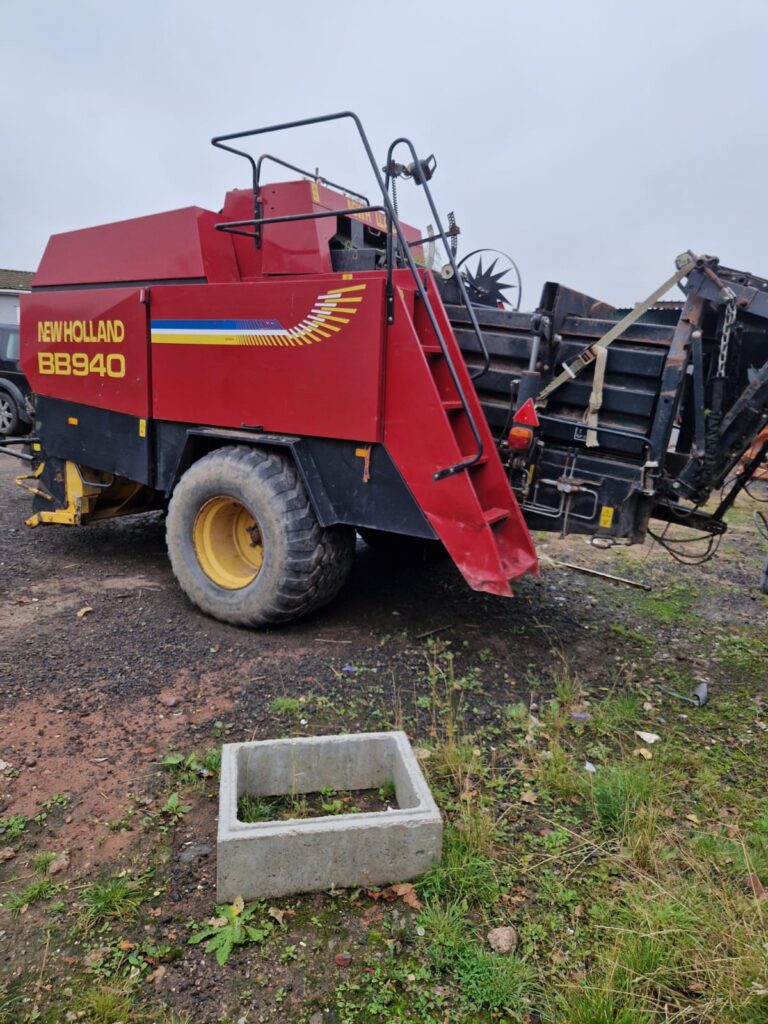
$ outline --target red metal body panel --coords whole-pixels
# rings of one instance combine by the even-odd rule
[[[154,414],[157,419],[232,427],[255,424],[271,431],[374,442],[380,435],[381,360],[385,320],[384,303],[385,274],[377,273],[354,275],[323,275],[225,285],[167,286],[151,290],[152,351]]]
[[[395,271],[395,324],[386,324],[386,272],[333,273],[329,242],[339,228],[334,218],[265,225],[260,249],[253,239],[215,231],[215,223],[254,218],[252,192],[229,192],[222,215],[193,208],[57,236],[51,240],[33,285],[38,287],[109,282],[170,282],[143,288],[115,287],[34,292],[22,299],[22,366],[36,393],[145,418],[222,427],[257,427],[269,432],[384,443],[409,489],[469,584],[476,589],[509,596],[511,579],[536,568],[534,548],[432,276],[425,275],[438,324],[467,403],[462,403],[409,270]],[[356,242],[380,246],[387,224],[379,212],[353,213],[359,202],[310,180],[261,187],[262,216],[271,217],[341,209],[379,234]],[[435,473],[470,458],[475,450],[469,414],[483,437],[484,458],[474,467],[435,481]],[[418,240],[419,232],[406,227],[407,240]]]
[[[55,235],[50,239],[33,282],[34,287],[90,283],[126,283],[195,278],[216,281],[237,281],[239,276],[230,235],[215,230],[214,225],[222,220],[220,215],[195,207],[192,207]]]
[[[104,288],[91,290],[36,292],[21,297],[21,365],[34,393],[145,418],[150,415],[149,381],[149,337],[145,288]]]
[[[263,275],[318,274],[332,272],[329,243],[337,229],[334,217],[285,223],[264,225],[262,244],[258,250],[251,239],[236,235],[232,236],[242,279],[248,279]],[[351,215],[372,229],[386,235],[386,219],[382,213],[353,214],[361,201],[346,196],[317,182],[306,180],[265,185],[261,187],[262,216],[268,218],[334,210],[349,210]],[[254,217],[253,192],[249,190],[232,190],[227,195],[220,221],[242,221]],[[421,236],[419,231],[407,225],[402,225],[407,241],[415,241]]]

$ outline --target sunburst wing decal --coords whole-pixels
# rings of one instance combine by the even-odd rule
[[[308,314],[296,326],[286,327],[276,319],[248,319],[212,320],[158,319],[151,322],[151,340],[153,344],[185,345],[296,347],[316,343],[340,333],[359,309],[366,285],[358,284],[332,289],[318,296]]]

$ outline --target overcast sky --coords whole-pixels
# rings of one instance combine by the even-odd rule
[[[768,0],[674,2],[670,0],[393,0],[374,2],[135,0],[125,3],[79,0],[1,0],[0,68],[3,102],[0,173],[0,267],[35,269],[50,233],[187,205],[219,209],[226,189],[247,184],[247,165],[209,146],[211,135],[348,108],[361,114],[382,163],[390,139],[404,133],[439,160],[433,189],[441,211],[455,210],[462,233],[459,252],[485,245],[510,251],[524,273],[523,307],[535,307],[543,281],[555,279],[620,305],[642,298],[671,273],[674,256],[686,248],[717,254],[724,263],[768,276],[768,116]],[[269,149],[365,191],[372,186],[350,128],[332,127],[272,139]],[[416,189],[400,202],[404,217],[422,228],[428,219]]]

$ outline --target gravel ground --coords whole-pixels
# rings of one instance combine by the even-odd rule
[[[165,555],[163,519],[158,513],[79,528],[23,526],[31,502],[13,483],[19,465],[4,458],[0,462],[0,673],[0,761],[0,815],[34,815],[61,791],[70,798],[31,839],[34,846],[69,850],[68,881],[74,885],[151,857],[152,839],[134,825],[124,830],[105,826],[125,812],[128,794],[150,806],[162,782],[159,761],[170,750],[201,749],[221,741],[407,724],[412,734],[430,729],[424,698],[424,648],[432,638],[452,645],[459,667],[477,669],[480,682],[467,710],[473,727],[489,727],[505,702],[532,699],[563,657],[596,688],[618,686],[637,662],[637,636],[648,635],[655,646],[659,678],[680,686],[704,677],[714,687],[728,684],[729,668],[712,657],[718,638],[763,628],[768,602],[757,589],[767,548],[751,527],[752,500],[743,498],[716,559],[703,567],[682,569],[654,547],[599,552],[577,537],[564,542],[542,537],[543,575],[520,581],[513,602],[470,592],[451,565],[394,564],[360,545],[352,580],[332,606],[304,622],[277,630],[251,633],[201,616],[178,590]],[[208,791],[177,830],[167,835],[167,895],[148,929],[210,914],[214,893],[215,801]],[[162,998],[201,1022],[218,1020],[235,999],[232,979],[224,979],[198,949],[189,950],[167,971]],[[323,987],[283,963],[268,965],[258,1020],[298,1019]],[[0,937],[6,928],[15,938],[14,953],[0,954],[0,990],[37,968],[41,931],[0,911]],[[561,559],[645,581],[655,589],[650,594],[564,570],[550,560]],[[308,708],[301,720],[274,712],[275,697],[294,697]],[[49,961],[52,989],[67,982],[67,957]],[[339,911],[337,937],[328,939],[328,954],[353,925],[348,911]],[[269,1003],[273,991],[291,992],[294,1017]],[[13,861],[0,867],[0,885],[13,877]]]

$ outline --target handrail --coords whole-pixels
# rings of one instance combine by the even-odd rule
[[[257,159],[256,168],[255,189],[260,187],[261,168],[264,161],[268,160],[302,175],[315,182],[322,183],[332,188],[337,189],[366,203],[369,203],[368,197],[345,186],[334,182],[319,174],[310,172],[273,155],[268,153],[264,153]]]
[[[439,480],[452,476],[476,464],[482,459],[484,451],[483,441],[463,389],[423,281],[405,237],[403,229],[388,190],[389,174],[385,183],[360,118],[353,111],[342,111],[337,113],[302,119],[256,129],[216,136],[210,141],[215,146],[244,157],[251,164],[255,186],[258,180],[258,166],[251,155],[225,143],[235,140],[328,122],[349,119],[354,122],[381,194],[387,221],[387,254],[388,274],[387,323],[392,324],[394,311],[394,296],[391,286],[393,260],[392,241],[393,227],[431,325],[448,367],[451,378],[468,421],[477,449],[476,453],[467,459],[435,472],[432,479]],[[261,218],[256,190],[254,194],[254,227],[275,221],[314,219],[324,215],[338,215],[337,211],[325,211],[321,214],[295,215],[284,218]],[[395,145],[402,141],[407,142],[416,160],[415,150],[409,140],[397,140],[390,148],[390,154]],[[342,211],[346,215],[358,214],[363,208]],[[250,222],[231,222],[233,228],[245,226]],[[227,231],[227,224],[215,225],[220,230]],[[423,180],[423,174],[419,165],[418,173]],[[431,208],[434,204],[428,192]]]
[[[481,331],[453,253],[448,242],[421,163],[412,142],[408,138],[400,137],[392,142],[388,150],[385,179],[387,188],[392,177],[390,171],[393,164],[393,152],[398,145],[405,145],[410,151],[413,161],[413,169],[417,184],[423,187],[436,227],[436,233],[441,239],[463,301],[468,313],[483,356],[483,366],[478,372],[469,374],[472,380],[476,379],[485,374],[490,366],[491,358]]]

